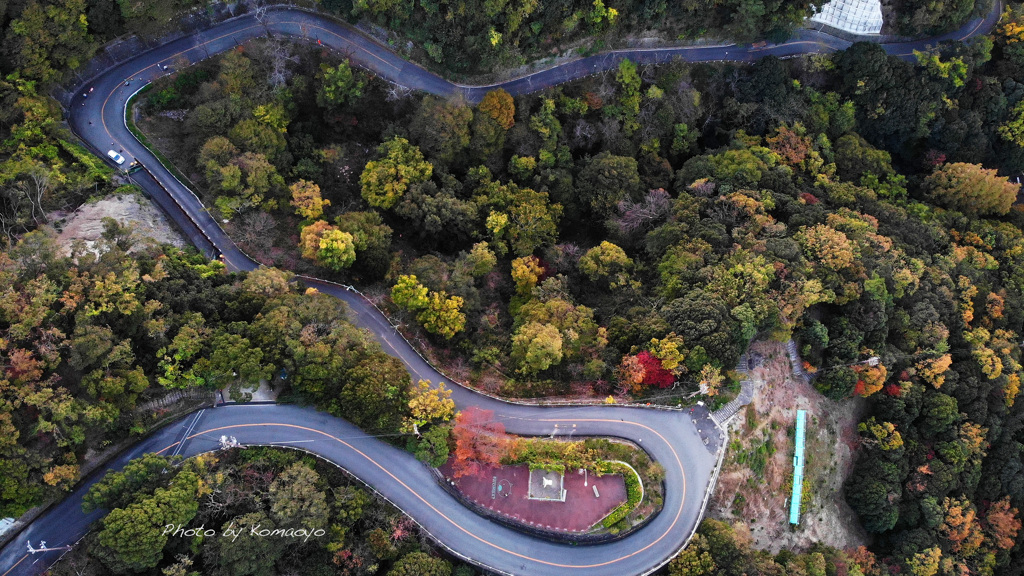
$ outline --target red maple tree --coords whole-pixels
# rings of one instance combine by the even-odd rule
[[[497,466],[506,452],[511,440],[502,424],[493,419],[493,411],[472,407],[458,413],[454,420],[453,434],[456,444],[455,455],[452,467],[454,477],[459,478],[480,473],[486,466]]]
[[[675,381],[674,375],[663,367],[660,359],[655,356],[648,351],[641,351],[637,357],[644,369],[643,383],[649,386],[656,386],[659,388],[665,388],[672,385]]]

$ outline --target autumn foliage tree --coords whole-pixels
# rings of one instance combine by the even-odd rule
[[[499,125],[506,130],[510,129],[514,125],[515,107],[514,101],[511,95],[503,89],[500,88],[487,92],[478,106],[479,110],[491,118]]]
[[[812,142],[805,134],[804,127],[798,124],[792,129],[784,125],[779,126],[775,136],[767,138],[768,147],[780,156],[783,162],[790,166],[800,167],[812,149]]]
[[[949,544],[950,550],[955,553],[961,553],[965,557],[973,554],[983,542],[983,535],[977,521],[975,509],[968,500],[948,497],[943,500],[944,519],[940,528],[940,534]]]
[[[426,307],[428,300],[428,289],[420,283],[415,275],[401,275],[391,290],[391,298],[394,303],[401,308],[414,311]]]
[[[683,339],[673,332],[672,332],[661,338],[652,338],[648,346],[650,353],[660,360],[663,368],[674,373],[681,373],[686,370],[683,362],[685,359],[684,344]]]
[[[718,568],[708,549],[707,539],[702,534],[696,534],[690,544],[679,553],[669,564],[668,576],[704,576],[714,574]]]
[[[556,326],[539,322],[527,322],[518,328],[512,337],[512,349],[511,358],[519,367],[518,371],[523,374],[532,375],[547,369],[560,363],[563,358],[563,337]]]
[[[635,394],[640,392],[647,387],[667,388],[673,384],[676,379],[672,372],[664,368],[662,361],[649,351],[644,350],[634,355],[628,355],[623,358],[617,371],[619,382]]]
[[[852,265],[861,254],[856,243],[850,240],[845,233],[824,224],[819,224],[803,230],[794,235],[794,239],[801,244],[807,257],[829,270],[834,271],[840,271]]]
[[[323,213],[324,207],[330,205],[330,201],[322,199],[320,187],[315,183],[305,180],[298,180],[289,187],[292,197],[290,204],[295,208],[296,214],[306,219],[318,219]]]
[[[859,424],[858,429],[862,436],[864,443],[876,446],[884,451],[888,451],[897,450],[903,447],[904,443],[901,435],[893,424],[889,422],[877,422],[873,416],[866,421]]]
[[[607,278],[631,268],[634,264],[622,248],[608,241],[602,241],[599,245],[588,250],[581,258],[578,265],[580,270],[592,280],[596,280],[600,278]]]
[[[433,422],[448,422],[454,414],[455,404],[451,397],[452,391],[441,382],[437,387],[433,387],[429,381],[419,380],[417,384],[410,389],[410,398],[409,403],[410,415],[407,419],[404,428],[409,431]]]
[[[699,383],[701,392],[710,397],[717,395],[725,381],[720,369],[716,368],[711,364],[706,364],[701,370],[699,377]]]
[[[1003,14],[997,32],[996,39],[1010,60],[1018,64],[1024,64],[1024,9],[1010,5]]]
[[[493,411],[485,410],[475,407],[469,407],[456,415],[452,432],[456,447],[453,465],[453,475],[457,478],[474,475],[482,472],[487,466],[497,466],[509,448],[512,440],[505,432],[504,425],[493,419]]]
[[[860,364],[853,367],[854,372],[858,373],[859,379],[854,389],[855,394],[865,397],[872,395],[881,390],[885,383],[888,373],[886,368],[881,362],[873,366],[868,364]]]
[[[450,296],[444,291],[433,291],[428,295],[427,304],[417,315],[417,319],[428,332],[439,335],[445,339],[450,339],[463,330],[466,320],[465,314],[461,311],[465,300],[459,296]]]
[[[906,562],[909,573],[913,576],[935,576],[939,570],[942,557],[942,552],[940,548],[936,546],[917,553]]]
[[[303,228],[300,235],[300,244],[302,256],[332,270],[339,271],[352,265],[356,258],[354,239],[351,234],[342,231],[324,221],[320,220]]]
[[[459,296],[450,296],[444,291],[430,291],[420,283],[415,275],[401,275],[393,287],[391,293],[392,300],[398,307],[417,313],[416,319],[428,332],[439,335],[446,339],[450,339],[463,330],[466,321],[465,314],[461,311],[465,300]]]
[[[1014,545],[1016,537],[1023,524],[1018,516],[1018,510],[1010,505],[1009,497],[1006,496],[991,505],[985,516],[985,531],[993,546],[1003,550],[1010,550]]]
[[[1004,177],[998,175],[996,169],[986,169],[977,164],[961,163],[951,163],[944,165],[926,178],[923,184],[924,189],[935,202],[960,211],[966,214],[982,216],[1007,214],[1016,197],[1019,187]]]
[[[339,271],[352,265],[356,257],[354,240],[351,234],[337,230],[329,230],[322,235],[319,241],[319,248],[316,258],[317,262],[330,270]]]
[[[925,359],[918,362],[916,366],[918,376],[937,389],[941,387],[945,381],[945,375],[952,364],[952,356],[947,353],[937,358]]]

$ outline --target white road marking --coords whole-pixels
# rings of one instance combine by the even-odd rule
[[[178,455],[184,444],[197,424],[199,419],[205,410],[205,409],[199,411],[194,418],[191,423],[182,437],[182,440],[178,444],[171,456]]]

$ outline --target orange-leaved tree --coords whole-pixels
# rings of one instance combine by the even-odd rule
[[[1010,506],[1009,495],[991,505],[985,517],[986,534],[994,546],[1007,551],[1014,546],[1015,539],[1022,525],[1021,521],[1017,516],[1018,510]]]
[[[489,116],[499,125],[506,130],[510,129],[514,125],[515,107],[514,100],[508,92],[500,88],[488,92],[484,97],[478,106],[479,110]]]
[[[503,425],[493,419],[493,411],[470,407],[456,414],[452,433],[456,444],[453,474],[456,478],[478,474],[487,466],[497,466],[508,450],[512,440],[506,433]]]

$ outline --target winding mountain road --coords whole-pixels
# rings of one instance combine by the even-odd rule
[[[307,408],[275,405],[238,405],[201,410],[139,441],[102,469],[120,469],[128,460],[148,452],[189,456],[215,449],[222,434],[235,436],[242,444],[280,444],[309,450],[345,468],[416,520],[424,529],[456,555],[494,571],[509,574],[583,576],[647,574],[665,563],[683,546],[698,525],[718,454],[719,437],[706,446],[701,436],[708,437],[707,414],[613,406],[541,407],[509,403],[454,385],[453,397],[460,408],[473,405],[492,410],[510,433],[529,435],[616,436],[638,443],[664,466],[666,491],[663,511],[645,526],[622,540],[593,546],[573,546],[541,540],[501,526],[471,512],[440,487],[429,470],[409,454],[366,435],[347,422]],[[449,82],[407,61],[353,29],[322,16],[288,8],[270,10],[261,21],[250,15],[227,20],[197,35],[166,43],[109,69],[81,87],[69,104],[68,120],[73,130],[101,157],[111,148],[148,167],[132,176],[156,200],[201,250],[222,258],[232,270],[252,270],[258,265],[236,247],[196,196],[178,180],[127,130],[124,120],[128,98],[147,83],[171,71],[181,57],[194,63],[268,32],[321,43],[345,53],[355,63],[392,82],[437,95],[459,95],[477,103],[489,89],[500,85],[514,95],[535,91],[616,67],[623,57],[639,63],[659,63],[679,58],[690,61],[752,61],[765,55],[786,56],[843,49],[850,43],[817,31],[803,30],[788,43],[757,48],[729,46],[620,50],[592,56],[492,86],[466,86]],[[52,548],[75,544],[102,513],[82,514],[81,500],[88,487],[102,475],[100,470],[24,529],[18,538],[0,551],[0,576],[40,574],[60,556],[60,551],[26,554],[26,541]],[[344,287],[317,279],[303,279],[306,283],[347,302],[353,322],[369,330],[388,352],[401,359],[415,379],[451,382],[422,359],[368,301]],[[942,37],[884,46],[889,53],[905,57],[943,39],[963,39],[990,31],[997,21],[1002,7],[998,3],[988,15]]]

